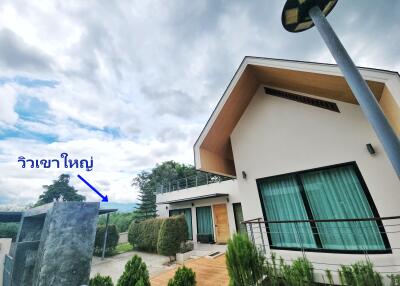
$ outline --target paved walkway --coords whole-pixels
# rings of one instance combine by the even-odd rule
[[[225,262],[225,255],[222,255],[214,259],[211,259],[204,257],[187,261],[183,264],[187,267],[190,267],[196,274],[197,286],[227,286],[229,283],[229,279],[227,270]],[[177,267],[176,265],[175,268],[154,276],[151,279],[151,286],[164,286],[168,284],[169,279],[173,277]]]
[[[125,264],[136,254],[140,256],[143,259],[147,266],[150,276],[153,276],[174,268],[174,266],[164,266],[163,264],[169,261],[169,258],[167,257],[155,254],[140,252],[132,251],[128,252],[101,260],[101,258],[97,257],[93,257],[92,264],[91,273],[91,277],[95,276],[97,272],[104,276],[107,275],[111,277],[115,284],[124,271]]]

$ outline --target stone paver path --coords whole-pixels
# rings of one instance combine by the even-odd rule
[[[146,264],[151,277],[173,268],[174,266],[167,267],[169,266],[162,265],[170,260],[167,257],[155,254],[140,252],[133,251],[110,257],[106,258],[102,260],[98,257],[93,257],[92,264],[91,273],[91,277],[95,276],[97,272],[104,276],[107,275],[111,277],[115,284],[124,271],[125,264],[136,254],[140,256]]]

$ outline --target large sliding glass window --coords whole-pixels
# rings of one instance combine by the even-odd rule
[[[197,233],[201,235],[211,235],[213,240],[214,238],[214,231],[213,224],[211,207],[209,206],[205,206],[207,207],[198,207],[196,208],[197,228]]]
[[[344,165],[267,178],[258,180],[260,195],[266,220],[272,222],[267,225],[271,247],[280,248],[303,248],[313,250],[347,252],[385,252],[390,247],[383,227],[380,221],[349,221],[333,222],[275,223],[271,221],[318,220],[372,218],[378,215],[366,189],[362,184],[361,177],[354,163]]]
[[[188,208],[184,209],[178,209],[170,210],[169,215],[170,217],[175,215],[179,215],[183,214],[185,218],[188,228],[188,239],[191,240],[193,239],[192,230],[192,217],[191,208]]]

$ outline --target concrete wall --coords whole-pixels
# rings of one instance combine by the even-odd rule
[[[232,204],[241,202],[238,189],[237,180],[231,180],[218,183],[211,184],[162,194],[157,195],[157,202],[161,202],[171,200],[183,199],[193,197],[218,193],[224,193],[229,194],[229,201],[228,203],[226,197],[213,198],[198,200],[192,202],[188,202],[169,204],[165,204],[157,205],[157,212],[160,217],[169,217],[169,210],[187,208],[191,208],[192,212],[192,219],[193,239],[196,243],[197,232],[196,215],[196,207],[207,206],[211,206],[214,204],[226,203],[229,223],[229,227],[231,234],[236,232],[235,222],[234,217]],[[191,206],[193,202],[194,206]],[[215,228],[214,233],[215,235]]]
[[[353,161],[357,163],[381,217],[400,215],[399,203],[400,199],[400,182],[393,169],[383,149],[370,125],[364,117],[359,106],[335,101],[340,109],[340,113],[333,112],[319,108],[285,99],[266,95],[261,86],[233,131],[231,138],[236,170],[239,175],[244,170],[247,174],[247,179],[238,176],[239,196],[241,200],[245,220],[263,217],[260,201],[255,179]],[[306,253],[311,260],[322,261],[329,263],[347,263],[362,259],[364,255],[329,254],[323,253]],[[394,255],[390,254],[368,255],[376,265],[399,264],[399,250],[393,250]],[[400,234],[388,233],[389,240],[392,248],[400,248]],[[278,255],[288,258],[293,258],[302,254],[295,251],[276,251]],[[366,150],[366,143],[372,143],[377,153],[372,157]]]
[[[10,238],[0,238],[0,286],[4,285],[3,284],[3,279],[4,265],[5,255],[9,254],[10,249],[11,247],[12,239]]]

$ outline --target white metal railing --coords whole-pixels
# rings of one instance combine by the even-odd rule
[[[185,189],[216,183],[233,179],[233,178],[218,175],[211,173],[206,172],[198,171],[196,175],[183,178],[176,180],[166,182],[157,186],[155,191],[160,194],[161,193],[166,193],[178,190]]]

